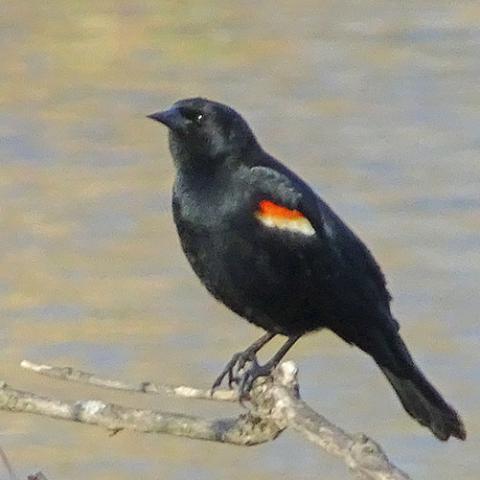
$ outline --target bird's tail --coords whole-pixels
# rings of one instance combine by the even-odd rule
[[[374,355],[375,360],[393,387],[406,411],[421,424],[430,429],[437,438],[444,441],[453,436],[462,440],[466,440],[466,432],[462,420],[455,410],[447,404],[440,394],[426,378],[415,364],[405,344],[398,333],[391,335],[385,345],[389,355]]]

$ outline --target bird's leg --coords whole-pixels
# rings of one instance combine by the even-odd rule
[[[257,378],[270,375],[272,371],[278,364],[288,351],[296,342],[301,336],[290,336],[287,340],[273,357],[268,362],[263,365],[259,365],[255,358],[253,359],[251,368],[245,371],[242,376],[239,383],[239,395],[241,401],[251,389],[253,385],[253,383]]]
[[[215,381],[211,389],[212,392],[219,387],[225,377],[228,375],[228,382],[229,388],[231,388],[236,376],[234,371],[243,368],[248,361],[256,362],[256,353],[277,334],[271,333],[266,333],[251,345],[244,351],[234,354],[231,360],[227,364],[221,373]]]

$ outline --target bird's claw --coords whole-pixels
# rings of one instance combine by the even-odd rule
[[[264,377],[270,375],[274,365],[270,362],[263,365],[259,365],[255,352],[247,351],[236,353],[227,364],[212,386],[211,390],[212,394],[221,384],[226,376],[228,379],[228,385],[231,390],[235,383],[238,387],[238,392],[240,404],[244,407],[244,401],[249,399],[249,393],[256,379],[260,377]],[[252,364],[248,368],[244,368],[248,363]]]
[[[212,394],[222,383],[226,376],[228,379],[228,385],[229,389],[233,389],[233,383],[238,384],[242,377],[239,378],[240,372],[245,366],[248,362],[252,362],[258,365],[256,358],[255,352],[254,352],[248,350],[234,354],[221,373],[217,378],[213,384],[211,388]]]
[[[265,377],[270,375],[272,371],[273,366],[269,363],[261,366],[255,359],[249,369],[245,370],[237,383],[238,387],[240,401],[243,405],[243,401],[249,397],[249,393],[253,386],[255,380],[261,377]]]

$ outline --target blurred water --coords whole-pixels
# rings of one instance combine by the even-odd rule
[[[137,397],[46,381],[20,371],[21,358],[76,366],[116,377],[209,385],[231,354],[246,345],[260,333],[217,304],[199,286],[180,251],[168,207],[173,173],[164,130],[143,117],[182,97],[202,95],[231,104],[247,116],[265,147],[309,180],[371,247],[387,274],[404,335],[420,364],[465,418],[470,440],[441,444],[407,417],[371,361],[326,333],[305,338],[290,354],[300,365],[303,396],[310,404],[351,431],[365,431],[383,444],[391,458],[416,478],[479,479],[478,281],[480,272],[480,132],[479,89],[480,6],[470,1],[365,2],[209,1],[30,2],[5,0],[0,3],[0,43],[2,55],[0,131],[1,265],[0,283],[2,378],[14,386],[69,398],[99,397],[134,404],[215,415],[235,413],[239,408]],[[334,479],[346,477],[343,466],[290,433],[263,447],[245,449],[174,438],[122,433],[112,438],[99,429],[34,417],[2,414],[1,444],[22,476],[41,468],[51,479],[126,479],[131,477],[181,479]]]

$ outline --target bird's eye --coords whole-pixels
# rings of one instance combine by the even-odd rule
[[[200,124],[204,118],[204,114],[200,112],[192,110],[184,110],[182,113],[184,117],[188,120],[197,124]]]

